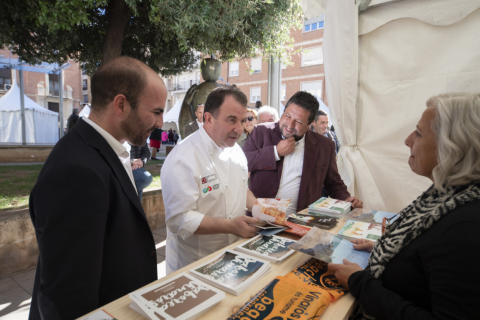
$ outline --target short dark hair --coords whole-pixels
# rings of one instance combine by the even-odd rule
[[[91,110],[99,112],[103,111],[108,104],[119,94],[123,94],[134,110],[139,97],[147,85],[147,75],[145,71],[148,66],[142,62],[133,58],[123,56],[105,63],[94,73],[91,79],[91,91],[92,97]]]
[[[322,110],[319,110],[316,115],[315,118],[315,122],[319,120],[317,119],[321,116],[328,116],[328,114]]]
[[[256,101],[255,106],[255,108],[259,108],[262,107],[262,102],[260,101]]]
[[[204,113],[210,113],[215,119],[217,118],[220,106],[222,105],[224,101],[226,96],[233,96],[233,98],[243,106],[246,107],[248,102],[246,95],[240,90],[236,87],[230,86],[222,86],[215,89],[209,94],[205,103]]]
[[[310,114],[308,120],[309,123],[313,122],[317,113],[319,109],[319,103],[317,99],[311,94],[305,91],[298,91],[289,99],[285,107],[285,111],[291,103],[293,103],[301,107],[310,112]]]

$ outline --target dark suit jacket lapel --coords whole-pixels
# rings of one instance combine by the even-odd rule
[[[194,122],[193,120],[192,127],[194,130],[194,132],[199,130],[199,126],[196,120]]]
[[[281,131],[279,126],[279,122],[277,122],[274,129],[272,130],[271,131],[271,137],[272,145],[276,145],[282,140],[283,140]],[[281,182],[282,173],[283,167],[284,157],[282,156],[278,162],[277,165],[277,169],[279,181],[280,184]],[[279,187],[278,185],[277,190]]]
[[[119,158],[112,148],[104,138],[96,130],[83,120],[79,120],[73,129],[78,132],[85,142],[97,150],[105,160],[112,170],[120,182],[122,188],[127,195],[129,199],[136,207],[148,224],[148,221],[136,191],[124,167]]]
[[[310,178],[312,177],[316,161],[319,154],[319,149],[316,145],[318,142],[316,138],[314,133],[310,131],[307,131],[305,138],[304,156],[302,173],[300,186],[298,199],[297,204],[301,202],[302,195],[306,194],[307,186],[308,188]]]

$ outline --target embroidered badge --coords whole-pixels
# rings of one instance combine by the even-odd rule
[[[215,180],[217,180],[217,178],[216,174],[211,174],[201,178],[202,182],[202,184],[207,184],[205,183],[211,182]]]

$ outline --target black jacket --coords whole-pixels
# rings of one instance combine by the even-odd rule
[[[145,165],[150,157],[150,151],[147,144],[143,145],[145,146],[140,147],[132,145],[131,144],[130,157],[132,159],[141,159]]]
[[[381,276],[381,283],[365,271],[356,272],[349,278],[348,283],[351,293],[365,309],[368,314],[375,317],[379,320],[394,319],[422,320],[437,319],[478,319],[478,299],[480,295],[480,260],[479,256],[480,248],[480,239],[478,235],[478,229],[480,225],[480,201],[475,201],[461,206],[444,216],[421,235],[406,246],[389,262]]]
[[[60,320],[75,319],[124,295],[157,280],[156,255],[154,239],[138,196],[131,181],[118,157],[104,138],[86,122],[80,119],[71,132],[59,141],[50,154],[30,195],[30,214],[35,229],[40,254],[37,266],[29,319]]]
[[[150,135],[150,138],[151,140],[162,141],[161,137],[162,135],[163,130],[161,129],[156,128]]]
[[[79,116],[76,114],[74,114],[72,113],[67,120],[67,132],[69,132],[78,121],[79,120]]]

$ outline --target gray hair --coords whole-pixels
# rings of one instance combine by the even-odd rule
[[[438,164],[433,171],[433,176],[436,189],[445,193],[445,186],[457,186],[472,183],[480,180],[480,94],[464,93],[449,93],[437,95],[431,98],[427,101],[427,107],[435,108],[436,114],[432,124],[432,130],[437,139]]]
[[[268,113],[269,114],[273,117],[275,121],[277,121],[279,120],[279,116],[277,110],[274,108],[267,105],[260,107],[257,113],[257,119],[259,122],[259,118],[260,114],[264,113]]]
[[[79,109],[77,108],[73,108],[72,113],[78,115],[79,113]]]

